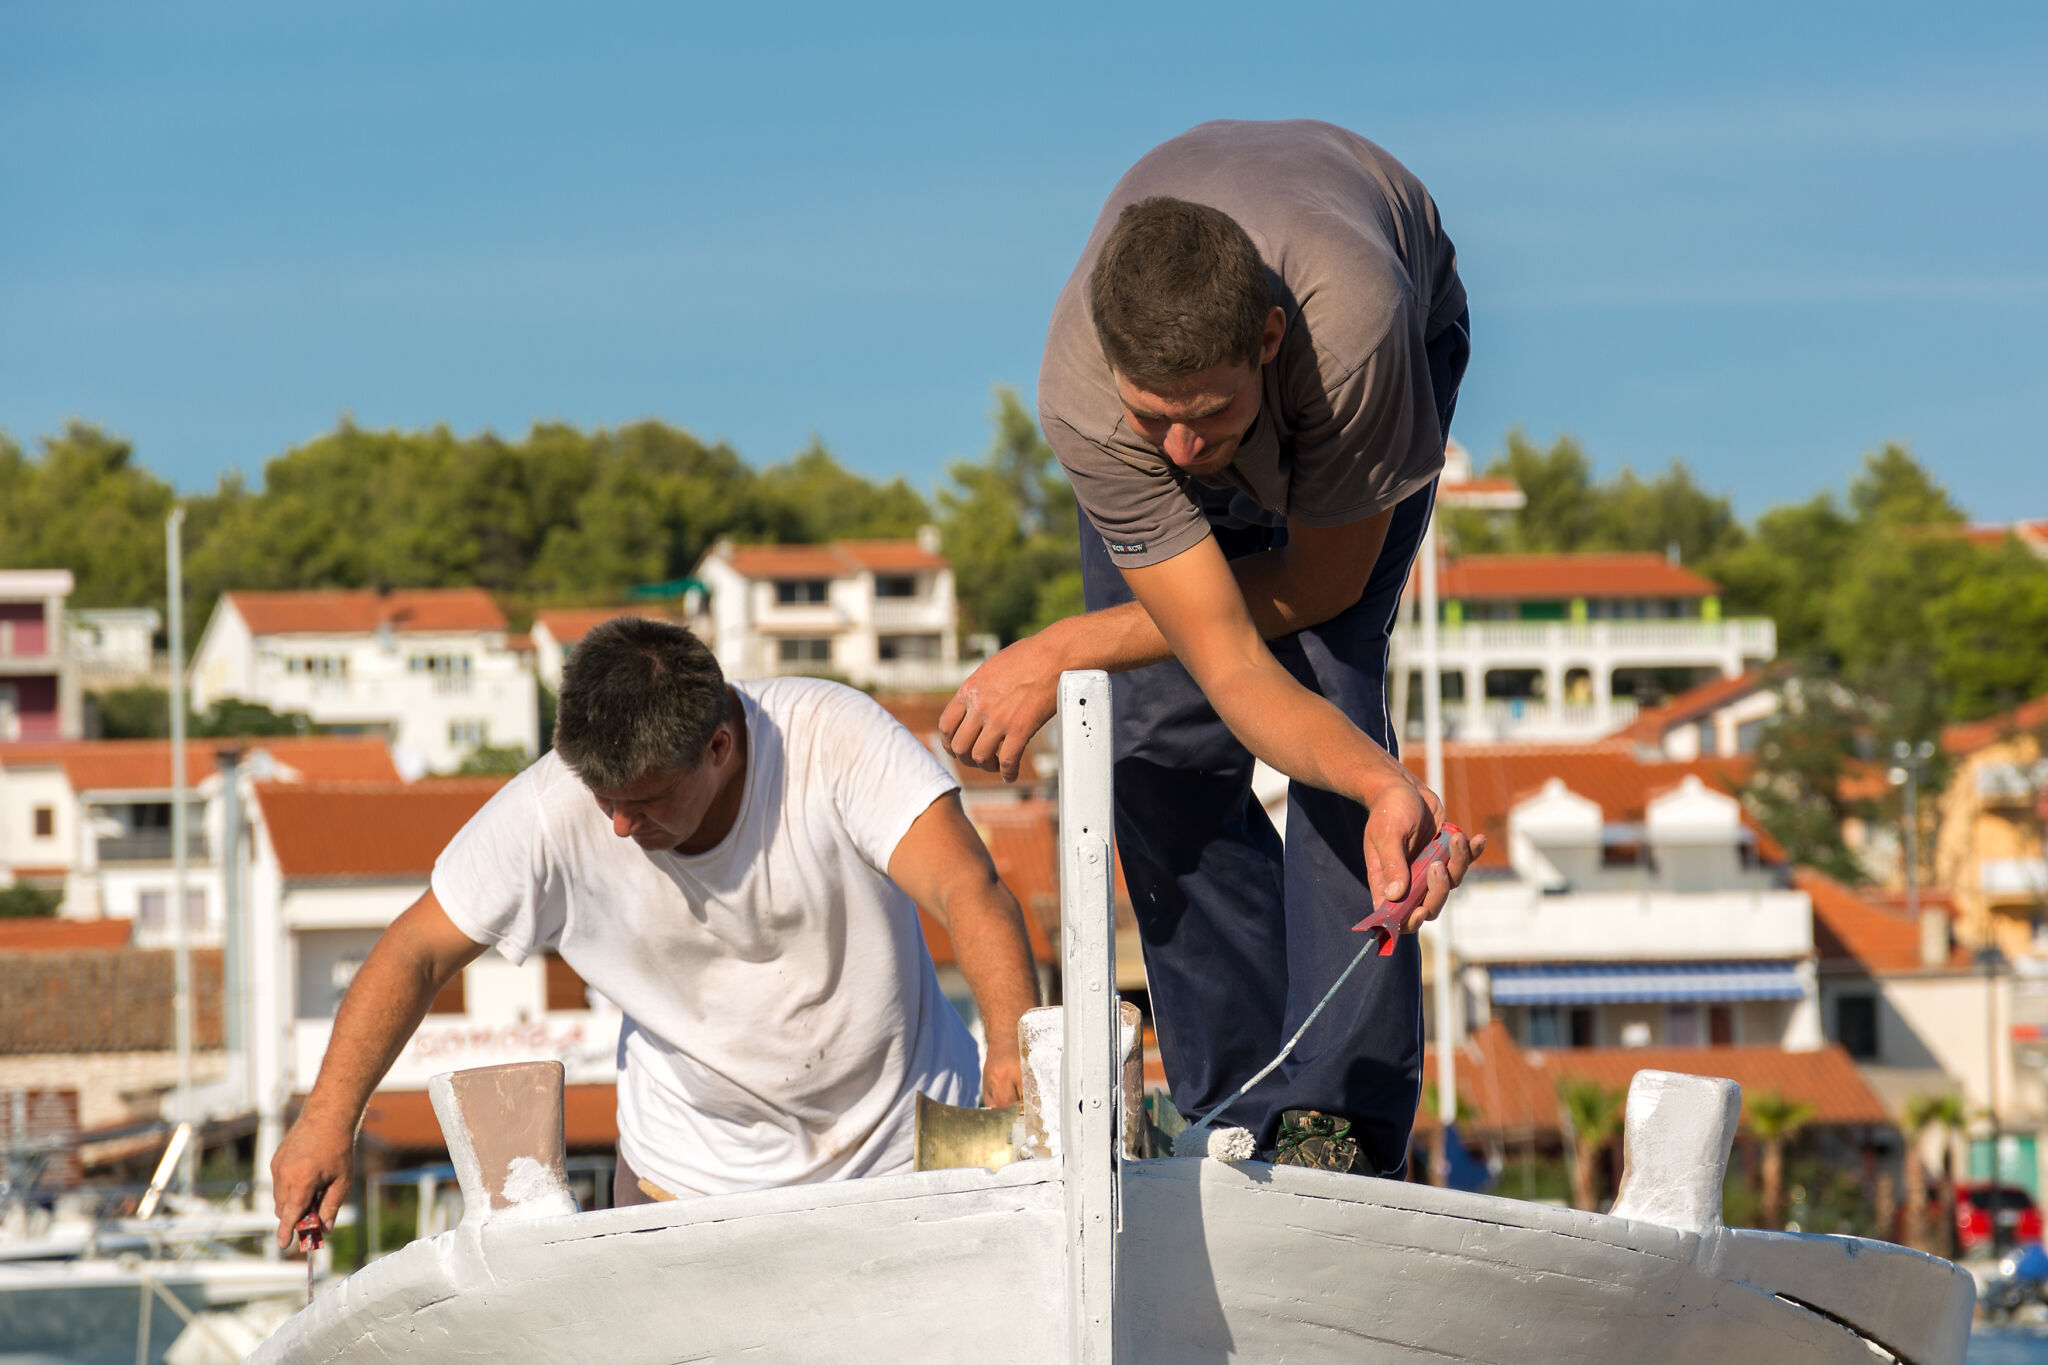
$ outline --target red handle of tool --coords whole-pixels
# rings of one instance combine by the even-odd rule
[[[1453,823],[1443,823],[1437,834],[1411,867],[1409,887],[1400,901],[1385,904],[1353,926],[1354,931],[1378,931],[1382,936],[1378,956],[1390,955],[1394,950],[1396,939],[1406,918],[1427,894],[1427,869],[1433,863],[1447,863],[1449,837],[1463,833]]]
[[[321,1247],[323,1242],[323,1226],[317,1214],[308,1214],[296,1222],[293,1229],[298,1243],[298,1250],[308,1253]]]

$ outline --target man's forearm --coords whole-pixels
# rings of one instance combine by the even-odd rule
[[[993,878],[985,889],[953,897],[946,911],[947,926],[959,965],[985,1022],[985,1032],[992,1050],[1013,1050],[1017,1042],[1016,1024],[1021,1015],[1039,1004],[1037,974],[1020,906]]]
[[[1254,756],[1292,778],[1372,807],[1389,784],[1410,781],[1400,764],[1327,699],[1305,688],[1269,655],[1219,678],[1197,678],[1217,715]]]
[[[1060,669],[1101,669],[1111,672],[1129,671],[1173,658],[1166,640],[1142,605],[1134,601],[1053,622],[1036,636],[1042,646],[1053,651]],[[1283,551],[1271,550],[1243,556],[1229,563],[1260,636],[1268,640],[1319,624],[1342,610],[1345,603],[1310,602],[1294,591]]]
[[[341,1003],[319,1073],[301,1116],[354,1128],[372,1094],[422,1020],[445,980],[438,980],[432,964],[412,959],[386,939],[380,939],[355,977]]]

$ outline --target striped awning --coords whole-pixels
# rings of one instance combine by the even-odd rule
[[[1796,961],[1753,962],[1627,963],[1605,964],[1572,963],[1499,966],[1491,970],[1492,999],[1495,1006],[1659,1002],[1705,1002],[1800,999],[1804,994]]]

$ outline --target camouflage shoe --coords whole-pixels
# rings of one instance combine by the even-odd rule
[[[1289,1110],[1282,1113],[1273,1160],[1276,1165],[1295,1165],[1345,1173],[1372,1175],[1358,1143],[1351,1135],[1351,1120],[1313,1110]]]

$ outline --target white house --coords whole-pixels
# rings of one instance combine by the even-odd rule
[[[1744,771],[1737,761],[1642,762],[1626,744],[1596,746],[1450,745],[1446,753],[1446,810],[1460,824],[1488,833],[1494,844],[1440,921],[1425,932],[1448,931],[1464,999],[1460,1032],[1499,1017],[1523,1047],[1686,1047],[1762,1043],[1798,1051],[1823,1045],[1811,904],[1806,892],[1792,885],[1776,850],[1745,821],[1737,801],[1724,790]]]
[[[83,683],[98,688],[143,684],[166,687],[168,679],[167,653],[156,648],[155,639],[162,626],[161,614],[153,608],[80,609],[71,612],[71,648]]]
[[[0,742],[76,738],[82,734],[82,715],[77,666],[72,653],[65,603],[75,584],[69,570],[0,570]]]
[[[857,685],[895,691],[943,690],[957,686],[972,668],[960,661],[957,640],[958,616],[951,565],[938,553],[937,528],[925,527],[915,541],[839,541],[824,545],[736,545],[724,539],[716,543],[693,572],[709,589],[708,640],[727,674],[741,679],[810,673],[838,677]]]
[[[539,751],[538,697],[532,672],[508,635],[506,619],[486,591],[469,588],[401,591],[343,590],[224,594],[195,649],[190,674],[191,705],[202,714],[214,701],[229,697],[255,702],[279,712],[303,712],[322,727],[387,737],[403,773],[453,770],[471,750],[488,745]]]
[[[0,744],[0,883],[15,881],[62,893],[59,915],[72,920],[132,920],[134,945],[162,948],[173,940],[172,747],[166,740],[122,740]],[[383,740],[369,737],[282,737],[194,741],[187,745],[187,924],[194,944],[218,945],[223,941],[225,905],[219,853],[222,834],[220,753],[237,750],[245,772],[287,783],[311,779],[396,781],[397,773]]]

